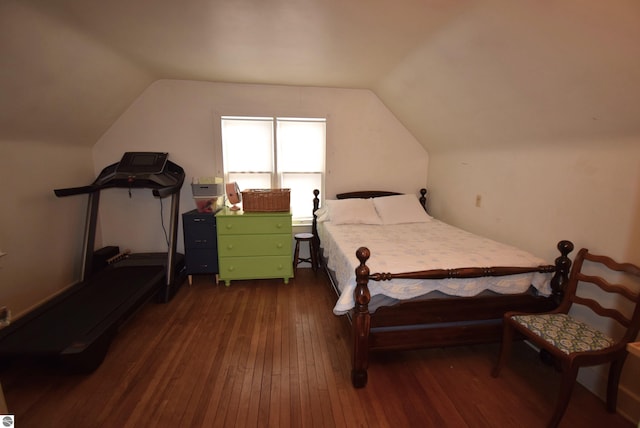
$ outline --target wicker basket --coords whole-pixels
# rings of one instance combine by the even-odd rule
[[[290,209],[290,189],[249,189],[242,192],[242,204],[244,212],[288,212]]]

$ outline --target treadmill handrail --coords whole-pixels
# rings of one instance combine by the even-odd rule
[[[92,185],[76,187],[71,188],[55,189],[54,188],[54,192],[57,197],[62,197],[75,195],[91,193],[100,190],[100,188],[96,186]]]
[[[129,181],[121,177],[114,176],[114,171],[117,164],[113,164],[103,169],[101,173],[91,185],[70,188],[54,189],[55,196],[62,197],[83,194],[93,193],[108,188],[147,188],[151,189],[154,196],[163,198],[170,195],[180,192],[184,182],[185,176],[184,169],[171,161],[166,162],[165,170],[176,180],[175,184],[167,185],[162,185],[154,183],[147,179],[141,179]]]

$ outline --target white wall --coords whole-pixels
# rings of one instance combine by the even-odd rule
[[[429,175],[432,213],[454,224],[528,249],[548,258],[556,257],[555,244],[559,239],[570,239],[579,247],[584,246],[620,259],[640,263],[638,245],[630,232],[640,227],[639,202],[640,194],[640,141],[610,140],[597,143],[547,145],[534,143],[527,147],[514,149],[504,148],[479,151],[465,150],[433,152]],[[478,194],[481,198],[480,208],[475,205]]]
[[[91,149],[87,147],[57,145],[49,143],[3,141],[0,145],[0,180],[3,184],[0,194],[2,202],[0,213],[0,249],[8,254],[0,260],[0,305],[6,305],[16,317],[78,279],[81,259],[82,238],[87,198],[83,196],[56,198],[53,189],[72,187],[92,183],[94,176]]]
[[[326,194],[333,198],[336,193],[355,189],[378,189],[417,193],[419,188],[426,186],[428,156],[425,150],[388,110],[372,92],[366,90],[226,84],[190,81],[160,80],[151,85],[113,125],[97,143],[93,152],[97,174],[102,167],[119,160],[125,151],[168,151],[170,159],[185,169],[188,181],[195,176],[222,175],[219,115],[293,116],[298,117],[327,117]],[[102,195],[100,216],[104,245],[118,245],[135,251],[162,251],[166,248],[159,213],[159,202],[152,197],[150,191],[134,189],[132,199],[128,198],[125,189],[112,189]],[[195,208],[188,182],[181,191],[181,213]],[[168,201],[164,206],[165,224],[168,224]],[[180,229],[178,248],[183,251],[182,233]]]

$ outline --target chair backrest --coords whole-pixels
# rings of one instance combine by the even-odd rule
[[[600,316],[610,318],[618,322],[625,330],[619,343],[634,342],[640,329],[640,290],[634,291],[621,283],[617,282],[624,278],[640,285],[640,268],[630,263],[619,263],[606,256],[590,254],[587,249],[583,248],[578,253],[575,259],[562,303],[558,309],[566,314],[573,305],[583,305]],[[592,298],[583,296],[579,291],[589,284],[597,286],[602,292],[615,294],[618,298],[614,307],[605,307],[598,301]],[[585,274],[584,261],[588,261],[590,266],[589,272]],[[621,307],[628,307],[627,311],[620,310]],[[592,274],[591,271],[597,272]]]

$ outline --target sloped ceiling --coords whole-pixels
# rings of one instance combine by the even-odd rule
[[[534,140],[576,139],[597,134],[640,135],[640,3],[635,0],[594,1],[424,0],[111,0],[0,0],[0,140],[40,141],[91,146],[150,83],[163,78],[263,84],[277,84],[372,89],[428,149]]]

